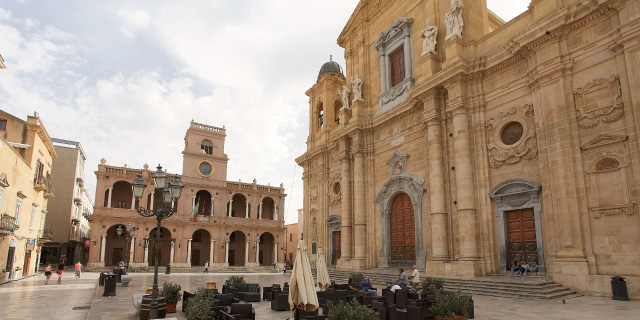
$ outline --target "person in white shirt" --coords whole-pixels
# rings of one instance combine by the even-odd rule
[[[402,288],[397,284],[397,281],[394,281],[393,285],[390,290],[390,291],[395,293],[396,291],[397,290]]]
[[[414,287],[418,285],[420,282],[420,275],[416,265],[413,265],[412,270],[413,268],[412,275],[408,277],[411,283]]]
[[[204,264],[204,269],[203,273],[208,273],[209,261],[206,261],[205,266]]]

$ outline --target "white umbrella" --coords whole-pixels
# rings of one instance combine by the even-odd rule
[[[317,280],[318,286],[320,291],[326,291],[330,283],[330,279],[327,268],[326,263],[325,257],[324,257],[322,248],[318,249],[316,265],[317,271]]]
[[[318,307],[318,301],[311,270],[309,259],[307,255],[307,249],[304,241],[300,240],[296,249],[296,256],[291,276],[288,301],[294,313],[296,308],[308,311],[315,311]]]

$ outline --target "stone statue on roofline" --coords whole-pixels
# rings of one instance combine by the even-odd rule
[[[462,0],[451,0],[450,6],[450,10],[445,14],[446,36],[445,41],[454,36],[462,36],[462,29],[464,24],[462,17],[462,9],[463,5]]]
[[[434,54],[436,53],[437,35],[438,28],[435,26],[429,26],[429,20],[427,17],[426,24],[426,28],[422,30],[420,36],[424,38],[423,43],[423,50],[421,56],[423,57],[428,54],[432,53]]]
[[[343,108],[349,109],[349,96],[350,92],[349,88],[345,85],[343,85],[343,89],[340,93],[343,106]]]
[[[354,98],[353,97],[353,102],[359,101],[363,101],[362,97],[362,93],[361,89],[362,85],[362,80],[360,79],[359,78],[357,74],[356,73],[355,78],[355,80],[352,76],[351,81],[352,87]]]

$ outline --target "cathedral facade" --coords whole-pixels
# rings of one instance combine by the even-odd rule
[[[244,266],[249,267],[281,265],[284,261],[285,230],[283,209],[286,195],[282,184],[278,187],[257,184],[256,179],[251,183],[227,181],[227,156],[224,152],[226,129],[198,123],[192,121],[185,137],[185,147],[183,151],[183,171],[180,177],[184,187],[180,199],[174,204],[177,209],[173,216],[162,221],[161,236],[156,237],[156,219],[141,217],[135,209],[141,207],[148,209],[156,206],[162,199],[160,193],[156,193],[152,176],[157,169],[145,165],[143,169],[109,166],[103,158],[96,172],[97,181],[94,213],[91,217],[92,225],[90,244],[89,266],[103,267],[116,265],[121,261],[129,262],[130,267],[153,266],[155,261],[154,244],[158,243],[159,264],[179,267],[204,266],[207,261],[212,267]],[[134,199],[131,184],[140,174],[147,186],[143,196],[140,200]],[[127,235],[127,225],[138,228],[132,236]],[[171,180],[177,175],[168,173]]]
[[[567,0],[532,0],[527,11],[507,23],[488,10],[484,0],[361,0],[337,40],[346,58],[346,73],[335,61],[324,64],[315,84],[305,93],[310,97],[308,150],[296,160],[304,169],[304,232],[307,245],[325,248],[327,261],[345,270],[417,264],[419,269],[435,275],[475,276],[506,273],[514,261],[538,262],[538,273],[552,277],[555,281],[584,293],[611,294],[610,276],[625,276],[631,297],[640,297],[640,270],[630,267],[640,264],[640,217],[638,213],[640,178],[640,27],[640,0],[587,1]]]

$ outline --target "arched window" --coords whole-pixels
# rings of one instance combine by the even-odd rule
[[[208,140],[203,140],[201,143],[201,153],[207,154],[211,155],[213,151],[213,144]]]
[[[334,120],[336,124],[340,124],[340,110],[342,106],[342,104],[338,101],[336,101],[334,105]]]
[[[318,108],[318,130],[320,130],[323,128],[324,122],[324,117],[323,104],[321,103]]]

